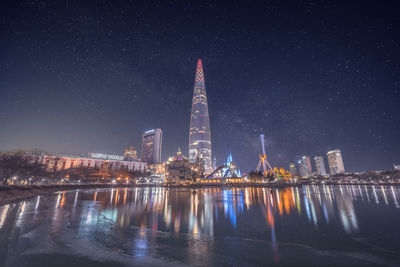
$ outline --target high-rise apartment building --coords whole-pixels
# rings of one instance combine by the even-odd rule
[[[141,157],[142,161],[147,163],[148,164],[157,164],[161,163],[162,140],[162,130],[157,128],[158,129],[154,129],[144,132],[142,139],[142,150]]]
[[[342,156],[341,151],[338,149],[334,150],[332,150],[327,152],[328,162],[330,170],[330,174],[332,175],[341,173],[345,173],[345,171]]]
[[[314,157],[316,168],[316,172],[317,170],[318,175],[324,176],[328,175],[327,174],[324,162],[324,158],[321,156],[318,156]]]
[[[289,170],[292,176],[298,175],[296,165],[294,162],[290,162],[289,165]]]
[[[306,156],[303,156],[301,160],[299,162],[299,167],[300,175],[303,179],[304,178],[312,176],[312,169],[310,157]]]
[[[193,96],[192,103],[189,137],[189,162],[194,163],[200,160],[200,161],[204,163],[204,169],[206,173],[213,171],[211,143],[211,138],[209,116],[208,107],[202,63],[200,58],[197,63]]]

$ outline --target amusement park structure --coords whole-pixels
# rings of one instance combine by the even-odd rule
[[[237,166],[233,161],[231,152],[228,157],[226,162],[222,165],[218,167],[212,172],[208,175],[207,174],[206,178],[217,177],[225,178],[229,177],[234,178],[239,178],[242,176],[241,173],[240,169]]]
[[[282,168],[278,169],[277,167],[272,168],[268,160],[267,159],[265,148],[265,137],[263,133],[261,133],[260,136],[262,148],[262,153],[259,154],[259,161],[257,166],[256,171],[259,172],[262,165],[263,171],[263,176],[266,177],[271,177],[278,181],[282,179],[286,180],[290,180],[291,178],[291,173],[288,171]]]
[[[265,145],[264,140],[265,140],[263,132],[262,134],[261,132],[260,136],[262,148],[262,153],[259,154],[259,161],[256,170],[258,173],[260,170],[261,165],[263,168],[263,175],[266,176],[268,175],[268,171],[273,171],[273,169],[267,159],[265,151]]]
[[[213,171],[209,174],[205,176],[202,178],[197,179],[197,183],[210,185],[210,184],[214,185],[225,184],[232,184],[243,183],[245,180],[241,173],[240,169],[237,166],[233,161],[232,157],[232,153],[228,157],[226,162],[222,165],[218,167]]]

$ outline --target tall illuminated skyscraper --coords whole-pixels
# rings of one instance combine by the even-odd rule
[[[204,164],[205,173],[213,171],[212,161],[211,138],[209,116],[203,69],[201,59],[198,59],[195,78],[194,90],[193,94],[191,116],[189,136],[189,161],[193,163],[199,158]]]
[[[142,150],[141,157],[142,161],[147,163],[148,164],[157,164],[161,163],[162,138],[162,130],[157,128],[158,129],[154,129],[147,131],[143,134],[142,141]]]

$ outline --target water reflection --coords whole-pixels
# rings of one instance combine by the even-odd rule
[[[350,185],[346,186],[318,186],[317,185],[279,189],[255,187],[243,188],[224,188],[174,189],[160,187],[81,190],[70,192],[58,192],[52,196],[39,196],[34,199],[0,207],[0,245],[6,243],[11,239],[20,239],[25,232],[32,228],[34,223],[46,226],[37,230],[38,238],[47,231],[60,236],[56,241],[67,239],[69,243],[75,242],[68,239],[73,237],[100,243],[107,247],[122,249],[123,253],[135,257],[163,254],[185,261],[206,264],[220,263],[210,251],[224,249],[238,250],[234,246],[235,238],[268,242],[272,261],[278,263],[285,259],[280,250],[280,244],[293,242],[317,246],[318,242],[311,239],[308,235],[324,231],[325,235],[331,228],[332,234],[324,238],[328,247],[331,241],[332,246],[338,236],[360,234],[365,234],[360,226],[360,221],[366,221],[366,211],[384,208],[399,210],[399,187]],[[175,255],[175,246],[185,249],[183,254]],[[16,251],[26,249],[18,246],[9,246],[9,250]]]
[[[10,207],[10,205],[8,204],[6,205],[1,208],[0,209],[1,209],[0,224],[0,230],[3,227],[6,217],[8,211]]]
[[[228,224],[234,230],[238,228],[239,218],[253,209],[261,213],[265,220],[265,226],[271,229],[273,237],[276,218],[288,216],[303,216],[316,227],[322,222],[327,224],[339,220],[347,233],[357,232],[359,228],[356,212],[354,206],[354,201],[372,201],[378,205],[382,203],[399,208],[397,197],[399,189],[394,187],[341,186],[337,187],[323,186],[305,186],[301,188],[297,187],[281,189],[255,188],[232,188],[228,189],[212,188],[189,190],[168,189],[162,188],[144,188],[100,190],[92,192],[85,192],[85,197],[91,196],[92,202],[85,204],[83,225],[96,224],[97,220],[93,213],[108,219],[123,228],[132,225],[142,228],[157,230],[160,226],[163,231],[182,233],[214,235],[216,221]],[[57,216],[57,209],[65,204],[65,191],[58,194],[55,207],[55,216]],[[78,191],[75,196],[74,204],[78,195]]]

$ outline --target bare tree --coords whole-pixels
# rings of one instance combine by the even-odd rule
[[[15,176],[26,178],[42,176],[47,176],[48,173],[42,164],[32,164],[28,162],[24,155],[20,150],[16,153],[3,153],[0,157],[0,168],[3,174],[0,181],[4,184],[10,179]]]

